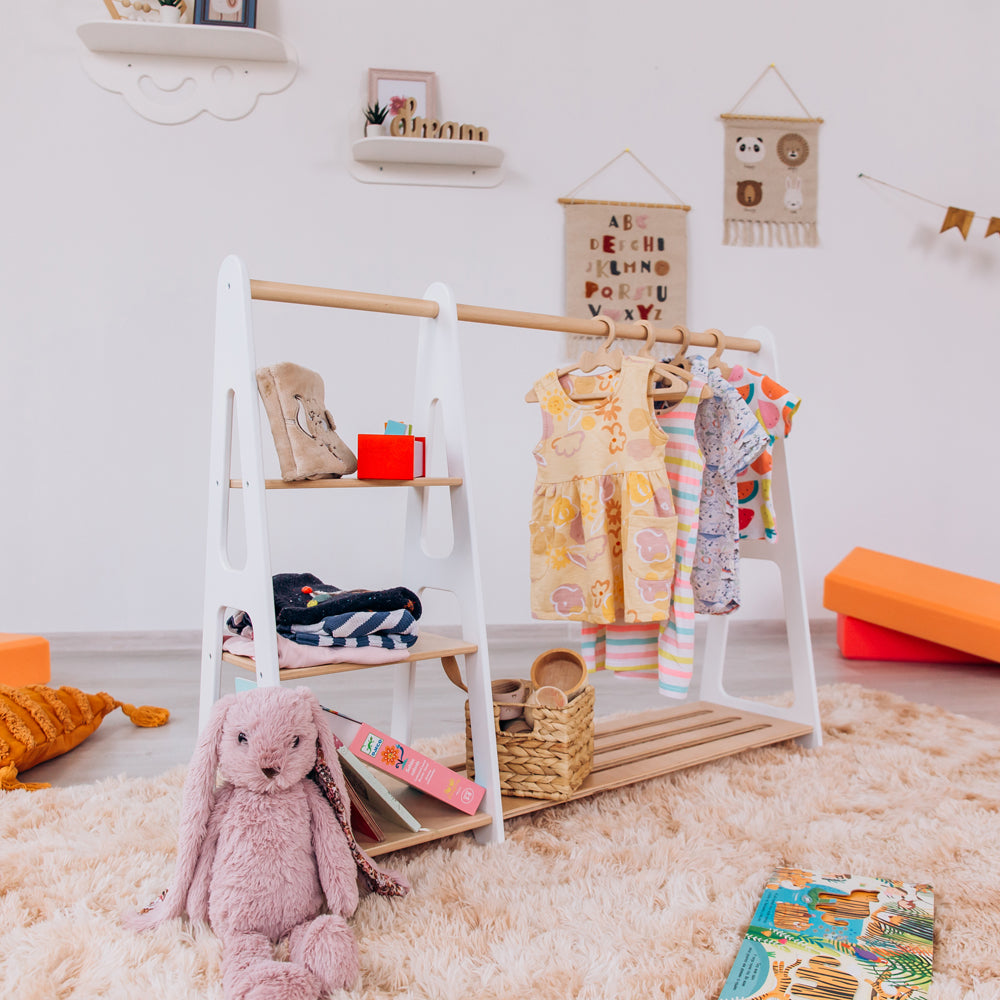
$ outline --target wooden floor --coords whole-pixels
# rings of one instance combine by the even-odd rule
[[[189,759],[196,740],[200,654],[197,635],[161,633],[140,641],[134,636],[52,636],[52,686],[66,684],[90,692],[105,690],[120,701],[166,707],[171,711],[171,722],[160,729],[137,729],[119,712],[114,712],[84,744],[62,757],[31,769],[29,780],[64,785],[90,782],[117,775],[153,776]],[[1000,725],[1000,666],[875,663],[843,660],[837,650],[832,621],[812,623],[813,643],[818,684],[853,682]],[[788,658],[783,623],[732,622],[726,685],[736,695],[773,694],[789,689]],[[388,730],[395,668],[390,665],[309,680],[323,703]],[[464,730],[464,693],[447,681],[438,661],[420,663],[413,739],[442,736]],[[489,632],[492,677],[528,677],[532,660],[545,649],[574,644],[563,626],[540,623],[536,626],[496,627]],[[601,672],[591,676],[596,689],[596,716],[676,705],[658,694],[655,681]],[[224,664],[223,691],[233,690],[233,677],[247,675],[242,669]],[[690,700],[698,700],[696,671]]]

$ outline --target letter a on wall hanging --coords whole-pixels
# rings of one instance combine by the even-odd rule
[[[558,202],[564,205],[565,271],[565,314],[575,318],[609,317],[613,322],[629,323],[645,319],[660,327],[686,323],[687,257],[687,214],[690,209],[629,150],[625,150]],[[626,154],[631,157],[670,195],[675,204],[581,199],[573,196],[592,180]],[[578,353],[581,347],[593,347],[596,338],[567,334],[568,354]]]
[[[818,131],[823,119],[812,117],[772,63],[730,112],[721,115],[725,125],[724,170],[724,244],[742,246],[817,247]],[[805,117],[785,117],[739,114],[738,110],[765,75],[774,71],[805,113]]]

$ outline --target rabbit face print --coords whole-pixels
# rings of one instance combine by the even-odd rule
[[[784,207],[791,212],[797,212],[802,208],[803,202],[803,196],[801,188],[801,177],[796,177],[788,176],[785,180]]]

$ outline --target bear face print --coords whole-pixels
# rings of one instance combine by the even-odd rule
[[[759,137],[737,137],[735,147],[735,153],[738,160],[745,164],[754,164],[763,160],[766,152],[763,139]]]
[[[796,133],[786,133],[779,138],[776,149],[778,157],[783,164],[790,167],[801,166],[809,156],[810,149],[807,140],[802,136]]]
[[[753,207],[759,205],[763,196],[762,186],[761,182],[750,180],[737,181],[737,199],[740,204],[745,207]]]

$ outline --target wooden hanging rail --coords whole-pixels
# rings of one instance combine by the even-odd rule
[[[438,315],[438,304],[432,300],[401,297],[250,279],[251,298],[257,300],[312,305],[432,318]],[[607,336],[607,325],[599,319],[583,319],[471,305],[456,304],[458,321],[524,328],[539,329],[601,337]],[[645,341],[648,335],[646,329],[637,323],[615,325],[617,338]],[[726,336],[726,349],[754,353],[760,352],[761,346],[759,340]],[[682,335],[675,328],[655,328],[655,341],[678,344],[682,343]],[[691,331],[689,344],[716,348],[717,340],[714,334]]]

